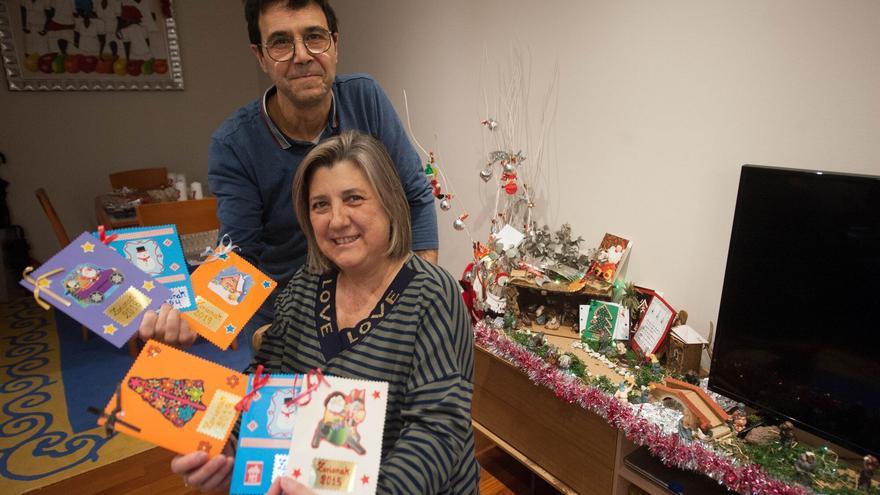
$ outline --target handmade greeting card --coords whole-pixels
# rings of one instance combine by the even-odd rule
[[[632,246],[632,241],[616,235],[606,233],[601,241],[596,258],[589,267],[587,277],[593,284],[599,287],[610,287],[617,276],[619,267],[623,264]]]
[[[173,293],[169,302],[180,311],[189,311],[196,308],[195,299],[179,236],[175,225],[152,226],[106,231],[107,238],[112,240],[108,245],[136,266],[169,289]]]
[[[144,346],[140,354],[120,385],[118,404],[115,393],[104,410],[105,417],[97,422],[103,426],[108,415],[124,420],[114,423],[115,430],[182,454],[203,450],[212,458],[222,451],[240,413],[235,407],[245,394],[248,378],[242,374],[150,339]]]
[[[163,302],[171,297],[170,291],[91,235],[85,232],[36,270],[28,272],[20,283],[29,290],[34,292],[36,298],[49,310],[48,303],[65,313],[117,347],[123,346],[137,330],[143,313],[149,309],[158,310]]]
[[[298,407],[297,400],[302,387],[302,375],[258,375],[249,376],[247,393],[251,398],[247,406],[247,411],[243,412],[236,453],[230,493],[238,495],[263,494],[267,492],[273,480],[283,474],[285,469]]]
[[[582,341],[599,341],[606,335],[608,340],[611,340],[618,324],[618,317],[621,309],[620,305],[609,302],[592,300],[587,313],[586,319],[582,319],[583,323],[581,327],[581,337]]]
[[[220,252],[209,256],[191,276],[196,301],[197,309],[183,314],[195,331],[219,347],[225,350],[232,342],[247,322],[271,293],[277,284],[237,254],[222,248]]]
[[[311,392],[308,402],[300,405],[294,427],[285,474],[293,477],[320,494],[350,493],[355,494],[375,494],[378,477],[388,389],[388,383],[333,377],[325,377],[317,388]]]
[[[631,348],[642,356],[657,352],[670,329],[676,316],[676,311],[658,294],[654,293],[641,316],[637,329],[631,340]]]

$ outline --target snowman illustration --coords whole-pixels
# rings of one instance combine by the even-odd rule
[[[161,274],[164,270],[164,255],[161,250],[158,243],[152,239],[128,241],[124,246],[123,251],[127,259],[144,272],[151,275],[156,275]]]
[[[275,438],[291,438],[297,409],[297,405],[294,401],[294,389],[280,389],[275,392],[271,398],[271,403],[267,412],[267,430],[270,437]]]

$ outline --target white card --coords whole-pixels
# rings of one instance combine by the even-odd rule
[[[629,340],[630,320],[629,310],[621,305],[613,334],[613,340]]]
[[[307,404],[300,406],[296,418],[285,473],[303,483],[319,494],[375,494],[380,464],[389,383],[325,376],[326,381],[312,392]]]

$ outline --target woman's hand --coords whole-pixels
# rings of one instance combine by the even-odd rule
[[[185,486],[199,491],[208,492],[228,488],[230,484],[234,461],[234,457],[224,454],[218,455],[209,460],[207,453],[199,451],[189,454],[175,457],[171,463],[171,470],[183,478]]]
[[[291,477],[287,476],[282,476],[274,480],[266,495],[316,495],[315,493],[304,485],[295,480]]]
[[[139,327],[138,332],[140,339],[144,341],[154,339],[172,346],[180,348],[186,348],[192,345],[198,336],[189,326],[187,321],[181,318],[180,312],[165,302],[161,307],[158,314],[154,311],[146,311]]]

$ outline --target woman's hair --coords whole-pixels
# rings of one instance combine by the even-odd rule
[[[341,134],[324,140],[311,150],[298,167],[293,183],[292,192],[295,214],[308,243],[307,270],[316,273],[324,273],[334,265],[319,249],[310,220],[309,187],[315,170],[321,167],[331,168],[341,161],[351,162],[362,171],[376,192],[376,198],[382,206],[390,222],[390,232],[389,247],[385,254],[393,259],[400,259],[411,252],[411,222],[408,201],[396,169],[383,144],[371,136],[355,131],[346,131]]]

